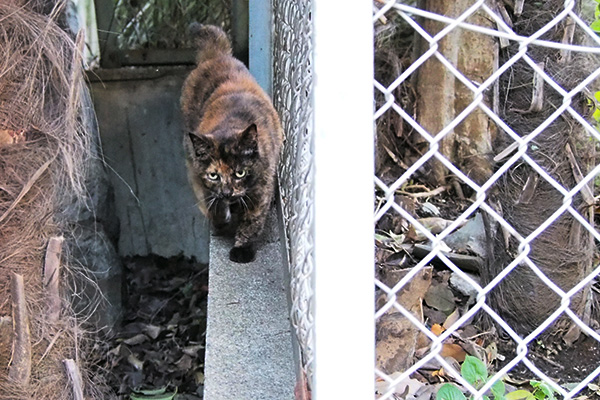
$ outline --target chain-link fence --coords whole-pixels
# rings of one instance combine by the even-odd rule
[[[279,172],[281,197],[286,239],[288,245],[291,277],[290,287],[292,302],[291,320],[296,332],[301,350],[302,363],[308,375],[312,376],[314,353],[313,277],[314,267],[313,205],[314,193],[312,183],[313,174],[312,85],[312,23],[311,18],[312,2],[276,0],[273,4],[274,14],[273,44],[274,64],[274,88],[273,102],[280,114],[286,136],[286,140],[282,156],[284,161]]]
[[[597,158],[600,94],[599,69],[600,40],[592,28],[598,16],[595,1],[438,1],[410,2],[377,0],[373,2],[375,66],[374,124],[376,133],[375,194],[375,317],[376,332],[375,399],[460,398],[444,383],[475,397],[550,398],[555,393],[568,398],[593,394],[600,370],[600,339],[596,305],[599,234],[595,228],[598,164]],[[309,377],[318,366],[320,346],[315,353],[314,278],[315,272],[314,103],[314,48],[320,37],[313,34],[313,6],[312,2],[274,1],[274,102],[281,114],[287,135],[280,180],[292,279],[292,319],[302,350],[302,363]],[[352,193],[343,193],[339,203],[352,203]],[[333,149],[330,162],[337,162]],[[340,135],[340,142],[352,136]]]
[[[585,3],[570,1],[529,2],[497,2],[483,1],[423,2],[423,10],[406,2],[375,1],[376,52],[377,196],[377,272],[375,282],[379,293],[376,306],[378,399],[416,398],[431,391],[450,398],[453,389],[439,384],[450,380],[475,396],[551,396],[552,392],[570,398],[592,392],[600,370],[600,360],[595,352],[600,340],[594,309],[594,283],[598,273],[596,250],[600,236],[594,227],[595,179],[600,169],[595,156],[598,141],[599,37],[589,26],[597,16]],[[482,368],[472,375],[474,364]]]
[[[231,23],[230,8],[230,2],[223,0],[210,0],[201,2],[189,0],[115,0],[114,13],[114,21],[110,29],[118,34],[117,41],[119,48],[124,50],[144,48],[177,49],[193,48],[188,35],[182,34],[186,32],[190,23],[195,22],[217,25],[228,31]]]

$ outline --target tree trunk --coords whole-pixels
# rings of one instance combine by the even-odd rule
[[[561,305],[561,297],[538,277],[534,265],[565,293],[583,280],[591,270],[594,242],[590,234],[568,211],[557,217],[552,215],[563,205],[564,196],[522,159],[501,177],[488,194],[488,204],[495,204],[498,212],[523,238],[527,238],[551,217],[556,220],[531,241],[528,248],[488,217],[488,240],[490,246],[487,265],[482,274],[484,285],[490,282],[507,267],[515,268],[488,294],[488,303],[518,334],[527,335],[543,323]],[[477,107],[464,118],[455,120],[475,99],[473,92],[447,67],[433,55],[419,67],[417,77],[417,121],[434,139],[447,128],[452,127],[439,142],[439,153],[476,183],[483,184],[493,173],[492,154],[499,154],[515,141],[503,131],[499,131],[493,121]],[[563,104],[563,97],[547,85],[522,58],[483,93],[483,103],[496,112],[517,134],[524,136],[532,132]],[[566,112],[536,137],[527,154],[557,182],[569,191],[593,168],[593,151],[582,127]],[[420,56],[436,45],[438,52],[470,82],[477,87],[519,50],[518,42],[504,43],[500,60],[498,39],[457,27],[434,41],[420,38]],[[590,73],[597,62],[576,54],[540,46],[529,46],[527,55],[556,82],[569,92]],[[530,36],[550,22],[564,7],[562,0],[550,0],[542,8],[526,2],[520,16],[513,21],[506,20],[520,36]],[[422,0],[422,9],[456,19],[473,4],[467,0]],[[562,337],[569,344],[579,337],[579,329],[571,319],[563,316],[552,324],[543,334]],[[590,290],[587,286],[570,298],[570,309],[586,322],[590,316]],[[566,43],[577,40],[571,19],[567,18],[547,33],[543,39]],[[590,188],[583,188],[584,193],[573,198],[572,205],[593,226],[592,210],[593,196]],[[451,180],[448,169],[437,159],[433,159],[426,165],[433,185],[446,185]],[[494,29],[491,18],[479,10],[467,18],[464,22]],[[420,25],[433,37],[448,26],[443,23],[424,18]],[[511,263],[526,250],[528,257],[515,267]],[[504,3],[489,0],[489,8],[504,7]],[[418,142],[431,146],[416,132]],[[497,168],[509,158],[498,159]]]
[[[434,137],[451,124],[474,100],[473,92],[459,80],[453,72],[445,66],[435,56],[431,56],[418,70],[417,85],[418,100],[417,107],[417,122]],[[486,181],[492,172],[490,156],[492,150],[491,145],[496,133],[496,128],[479,108],[474,109],[439,141],[439,152],[470,178],[480,184]],[[421,38],[421,54],[425,53],[437,43],[439,53],[463,74],[467,80],[478,86],[486,80],[496,69],[498,50],[497,40],[489,36],[456,27],[436,42],[429,42]],[[451,17],[457,17],[472,4],[471,0],[424,0],[423,8],[431,12]],[[449,170],[436,159],[431,165],[432,181],[435,185],[445,185],[448,181]],[[421,25],[433,37],[448,25],[443,23],[427,19]],[[467,19],[467,22],[486,27],[492,27],[489,19],[480,10]],[[491,89],[484,93],[483,103],[491,107],[492,101]],[[424,138],[419,137],[417,141],[424,142]]]
[[[527,335],[544,323],[550,315],[560,307],[562,298],[536,274],[533,264],[561,290],[567,292],[577,285],[591,272],[594,243],[592,235],[567,211],[558,216],[552,215],[563,205],[565,198],[550,182],[536,172],[525,159],[521,159],[510,168],[496,184],[497,191],[491,196],[498,212],[523,238],[527,238],[551,218],[553,223],[529,241],[529,249],[504,229],[493,222],[488,225],[488,239],[491,246],[487,268],[482,272],[484,284],[492,280],[507,267],[515,268],[489,293],[488,302],[518,334]],[[526,154],[560,185],[570,191],[594,166],[593,145],[583,127],[565,112],[534,138]],[[564,100],[560,94],[550,88],[529,65],[522,60],[517,62],[499,79],[503,101],[500,117],[518,134],[524,137],[530,134],[553,114]],[[532,46],[526,54],[559,85],[569,91],[590,74],[597,63],[582,56],[540,46]],[[523,36],[531,36],[564,9],[562,0],[550,0],[542,9],[526,2],[522,14],[513,26],[516,33]],[[561,337],[568,345],[576,340],[581,332],[573,320],[563,314],[544,331],[542,336]],[[570,297],[569,308],[587,323],[590,317],[591,293],[588,285]],[[590,187],[585,187],[572,200],[572,208],[582,215],[593,226],[593,195]],[[572,22],[568,18],[548,32],[544,39],[560,43],[573,40]],[[504,133],[494,151],[498,155],[515,142]],[[518,43],[512,43],[503,54],[503,63],[519,51]],[[510,264],[524,252],[528,257],[515,266]],[[586,112],[574,101],[571,106],[582,116]],[[498,158],[499,165],[507,161],[508,157]]]

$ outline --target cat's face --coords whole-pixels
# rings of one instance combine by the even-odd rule
[[[201,172],[203,181],[205,188],[219,198],[228,199],[235,199],[246,195],[249,174],[249,170],[247,166],[240,165],[237,163],[228,164],[222,160],[215,160],[206,167],[205,171]]]
[[[218,139],[219,135],[209,136],[202,136],[191,133],[189,135],[193,150],[191,156],[195,158],[193,164],[195,177],[206,189],[206,201],[216,200],[233,202],[243,200],[256,181],[258,158],[258,148],[256,138],[256,125],[253,124],[246,129],[233,135],[226,135],[224,139]]]

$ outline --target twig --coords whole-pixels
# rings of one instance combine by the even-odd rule
[[[511,19],[507,11],[503,2],[501,1],[496,1],[495,7],[497,12],[501,16],[503,20],[508,26],[512,28],[513,24]],[[510,45],[510,41],[504,37],[499,38],[500,43],[500,47],[503,49]],[[498,30],[500,29],[500,24],[496,23]]]
[[[517,204],[530,204],[534,196],[537,186],[539,179],[539,175],[535,171],[531,171],[527,179],[521,194],[517,200]]]
[[[572,44],[573,39],[575,31],[576,24],[572,17],[567,16],[566,21],[566,25],[564,33],[561,42],[564,44]],[[559,62],[564,63],[569,63],[571,60],[571,51],[566,48],[562,48],[560,51],[560,55]]]
[[[29,191],[40,177],[46,170],[49,166],[55,159],[57,155],[55,155],[43,164],[33,175],[25,185],[17,197],[6,211],[0,217],[0,222],[2,222],[13,210],[17,205]]]
[[[460,185],[460,184],[457,179],[453,179],[452,182],[452,186],[456,193],[459,199],[464,200],[465,198],[464,194]]]
[[[513,109],[513,111],[522,114],[526,114],[534,112],[538,112],[542,110],[543,106],[544,94],[544,80],[542,76],[534,70],[532,99],[530,107],[528,110],[521,110]],[[535,63],[543,71],[545,68],[545,62]]]
[[[48,345],[46,349],[40,358],[37,362],[36,365],[39,365],[44,359],[51,350],[55,344],[59,337],[61,337],[63,330],[61,330],[55,335],[54,336],[51,341]]]
[[[525,0],[515,0],[513,14],[516,16],[514,17],[518,17],[522,14]]]
[[[29,321],[25,296],[23,276],[13,272],[11,276],[11,285],[12,313],[14,334],[13,343],[11,364],[8,373],[9,379],[23,386],[28,384],[31,374],[31,347]]]
[[[59,282],[62,247],[65,238],[61,236],[59,237],[52,237],[49,241],[46,252],[43,275],[43,279],[44,287],[46,291],[48,320],[51,323],[55,323],[58,319],[60,314],[61,304],[59,289]]]
[[[386,25],[388,21],[385,15],[381,15],[378,19],[384,25]],[[380,11],[379,10],[379,9],[374,3],[373,6],[374,12]]]
[[[406,170],[410,168],[392,152],[386,145],[383,146],[387,153],[390,158],[398,165],[402,168],[406,169]]]
[[[78,367],[73,359],[64,359],[63,362],[68,376],[69,376],[72,386],[73,396],[74,400],[84,400],[81,375]]]
[[[397,191],[398,194],[401,194],[410,197],[414,198],[431,197],[439,194],[447,190],[447,186],[441,186],[437,188],[430,191],[415,193],[408,192],[404,191]]]
[[[534,352],[533,354],[542,359],[548,363],[560,369],[560,370],[564,370],[565,366],[561,364],[538,352]]]
[[[584,178],[580,168],[577,162],[574,154],[568,142],[565,146],[566,153],[569,160],[574,177],[577,183],[580,183]],[[595,204],[595,200],[591,189],[588,184],[587,184],[582,187],[581,193],[584,200],[587,205],[591,206]]]

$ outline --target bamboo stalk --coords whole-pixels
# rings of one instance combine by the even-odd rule
[[[13,338],[12,359],[8,373],[9,379],[24,386],[28,384],[31,374],[31,346],[29,321],[25,296],[23,276],[12,272],[11,281],[12,312],[14,336]]]

